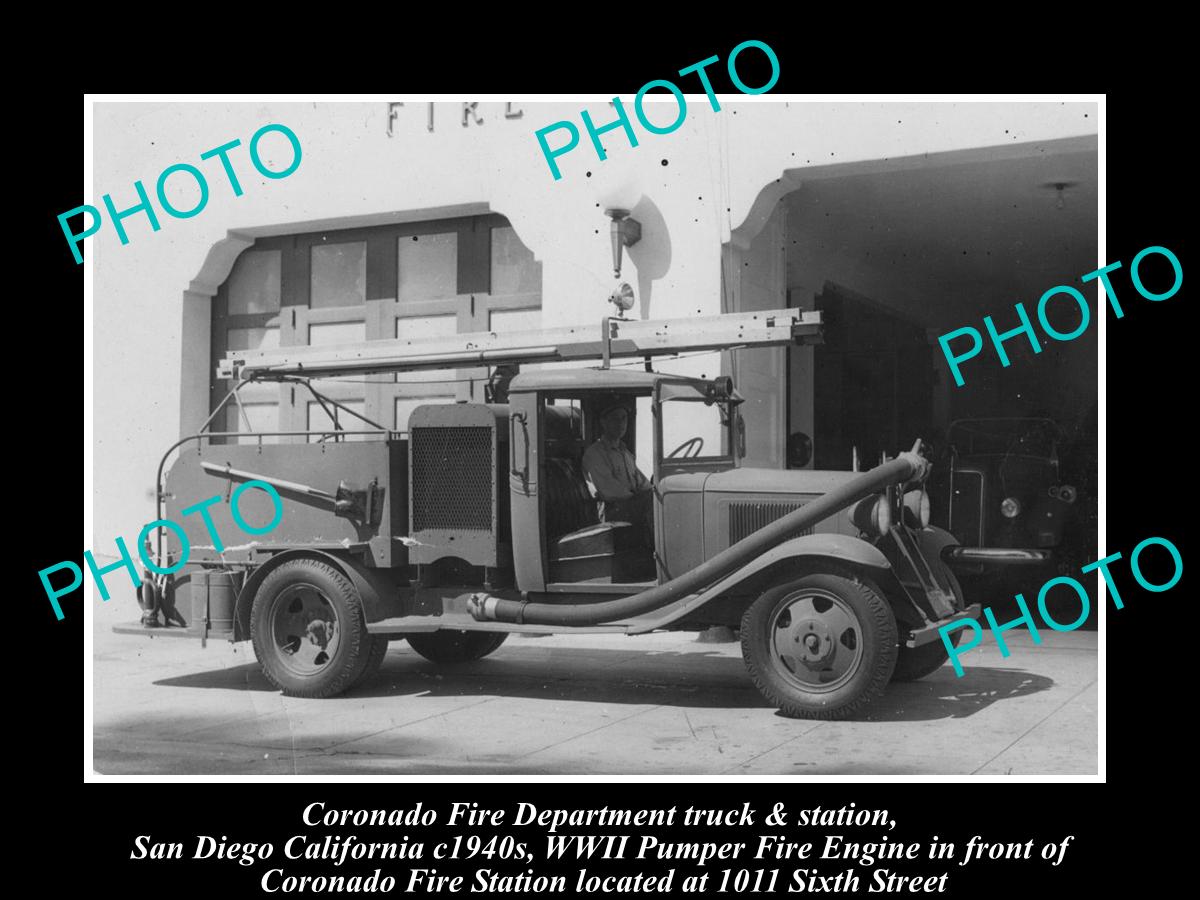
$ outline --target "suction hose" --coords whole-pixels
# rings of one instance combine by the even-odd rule
[[[929,464],[919,453],[919,439],[913,449],[873,469],[751,534],[695,568],[672,580],[639,593],[614,600],[580,604],[553,604],[506,600],[493,597],[475,597],[468,605],[475,620],[562,626],[586,626],[602,624],[650,612],[706,587],[787,539],[800,530],[811,526],[891,484],[925,477]]]

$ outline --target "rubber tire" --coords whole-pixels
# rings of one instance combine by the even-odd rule
[[[891,679],[896,682],[905,682],[916,681],[929,675],[941,668],[949,660],[948,652],[940,636],[936,640],[915,648],[899,646],[897,664]],[[957,629],[950,635],[953,645],[957,647],[961,639],[963,629]]]
[[[285,562],[268,574],[256,592],[251,610],[250,631],[255,654],[268,681],[287,696],[309,698],[328,698],[343,692],[357,682],[366,670],[374,648],[373,636],[368,634],[365,611],[357,590],[345,575],[328,563],[317,559],[305,558]],[[267,619],[272,604],[280,592],[298,581],[307,582],[318,587],[334,608],[339,632],[339,647],[329,665],[313,675],[302,676],[289,671],[279,662]]]
[[[894,614],[886,600],[872,587],[860,580],[830,574],[817,574],[780,584],[768,590],[746,609],[742,619],[740,635],[744,660],[752,680],[764,698],[786,717],[829,720],[850,718],[881,696],[889,681],[897,660],[898,634]],[[805,587],[823,589],[834,593],[851,607],[859,621],[864,650],[859,669],[846,684],[828,693],[805,692],[786,681],[777,671],[771,659],[769,626],[775,607],[787,595]]]
[[[366,664],[354,684],[356,686],[365,682],[375,675],[380,668],[389,648],[390,640],[389,636],[371,635]]]
[[[892,676],[892,682],[907,682],[919,680],[935,672],[948,661],[949,655],[940,634],[935,641],[913,648],[899,646],[897,664]],[[956,607],[962,609],[965,603],[962,588],[954,574],[947,568],[945,572],[956,598]],[[963,629],[959,628],[950,633],[951,642],[957,648],[962,637]]]
[[[478,660],[492,653],[502,645],[509,635],[505,632],[461,631],[444,630],[430,633],[418,633],[406,635],[407,640],[415,651],[429,661],[440,664],[459,664]]]

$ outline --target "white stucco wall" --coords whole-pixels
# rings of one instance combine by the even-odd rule
[[[724,98],[718,113],[700,96],[691,98],[688,116],[676,133],[662,137],[638,131],[640,146],[631,149],[618,131],[604,136],[609,160],[598,161],[584,133],[579,147],[559,160],[564,178],[554,181],[533,136],[536,129],[565,118],[580,125],[579,111],[586,107],[598,124],[612,119],[608,103],[514,103],[522,118],[504,118],[505,102],[480,102],[477,111],[484,124],[461,125],[461,103],[437,103],[434,132],[427,131],[427,103],[410,101],[398,109],[389,138],[387,103],[99,103],[94,108],[92,204],[110,192],[119,210],[136,202],[132,183],[140,178],[152,196],[158,173],[175,162],[195,163],[207,175],[212,192],[206,209],[192,219],[173,219],[160,212],[161,230],[155,234],[141,214],[125,221],[131,243],[121,246],[109,222],[86,245],[94,265],[94,549],[110,552],[118,534],[130,542],[153,515],[152,488],[157,459],[178,436],[182,357],[191,359],[189,377],[206,378],[207,338],[203,315],[194,314],[184,347],[184,292],[200,299],[216,286],[205,265],[215,244],[242,230],[297,231],[303,223],[377,219],[391,213],[475,205],[506,215],[543,265],[543,324],[598,322],[613,282],[605,205],[623,194],[642,196],[634,214],[643,224],[643,241],[628,253],[623,277],[638,290],[640,314],[658,319],[721,311],[720,249],[737,230],[750,241],[775,204],[765,191],[785,171],[834,162],[870,161],[976,147],[1095,134],[1096,120],[1092,104],[815,104]],[[298,171],[283,180],[268,180],[253,171],[245,144],[266,123],[285,123],[301,140],[304,156]],[[230,154],[246,193],[234,198],[216,159],[201,163],[199,154],[235,138],[244,143]],[[262,145],[279,167],[289,159],[286,141],[276,135]],[[711,358],[676,363],[677,372],[716,374]],[[195,198],[182,190],[187,177],[176,176],[176,204],[187,209]]]

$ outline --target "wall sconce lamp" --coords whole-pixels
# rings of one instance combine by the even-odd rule
[[[611,228],[611,237],[614,267],[614,277],[620,278],[622,259],[622,246],[631,247],[641,239],[641,224],[630,216],[630,210],[622,208],[606,208],[603,212],[612,219]]]
[[[1066,205],[1064,192],[1078,186],[1079,182],[1067,180],[1056,180],[1042,183],[1040,187],[1047,190],[1054,190],[1056,195],[1055,208],[1059,210],[1064,209]]]

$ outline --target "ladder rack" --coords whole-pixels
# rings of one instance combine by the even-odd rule
[[[454,368],[509,363],[600,361],[605,366],[614,358],[642,358],[690,352],[816,343],[820,341],[821,312],[778,309],[667,320],[630,320],[606,316],[597,334],[593,327],[569,326],[510,333],[480,332],[416,339],[396,338],[341,345],[283,347],[271,350],[232,350],[217,366],[217,378],[268,380],[287,377],[323,377],[351,373],[362,374]]]

